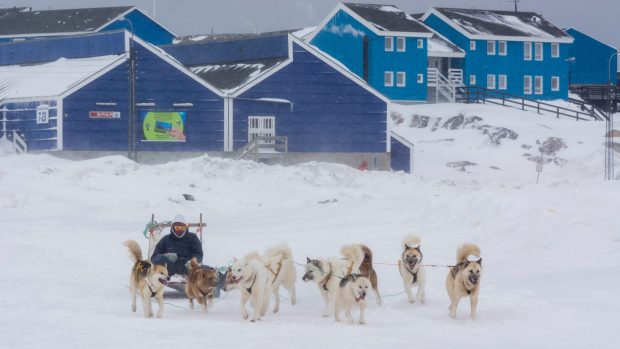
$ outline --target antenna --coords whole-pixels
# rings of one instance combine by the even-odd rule
[[[515,13],[518,12],[518,3],[520,3],[520,0],[509,0],[505,2],[514,3],[514,11]]]

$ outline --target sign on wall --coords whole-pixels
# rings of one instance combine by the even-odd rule
[[[94,119],[120,119],[121,117],[121,113],[116,111],[90,111],[89,114],[89,118]]]
[[[151,141],[178,142],[182,142],[186,140],[185,131],[186,112],[170,112],[148,111],[143,111],[141,114],[141,118],[143,130],[144,140]]]

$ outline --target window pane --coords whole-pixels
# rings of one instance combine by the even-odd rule
[[[393,51],[393,37],[385,37],[385,51]]]
[[[393,86],[393,73],[391,72],[385,72],[384,75],[384,85],[387,86]]]
[[[532,50],[532,44],[531,42],[528,42],[524,43],[524,59],[527,60],[531,60]]]

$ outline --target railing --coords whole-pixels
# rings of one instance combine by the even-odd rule
[[[14,130],[12,133],[13,151],[18,154],[22,154],[27,153],[28,149],[26,148],[28,148],[26,143],[20,135]]]
[[[233,154],[233,158],[238,160],[244,158],[248,155],[252,155],[252,159],[256,161],[261,157],[263,157],[268,154],[282,154],[288,152],[288,136],[260,136],[254,138],[243,147]]]
[[[538,113],[547,112],[554,114],[558,117],[563,116],[573,118],[578,121],[582,120],[589,121],[592,119],[599,120],[598,116],[589,112],[577,111],[547,103],[528,99],[494,90],[489,90],[485,88],[474,86],[465,87],[465,93],[464,98],[467,103],[487,103],[518,108],[525,110],[534,110]]]
[[[597,121],[601,121],[608,118],[605,112],[597,107],[580,100],[570,98],[567,100],[571,103],[576,105],[580,107],[582,111],[585,110],[589,111],[596,119]]]
[[[449,69],[448,74],[448,78],[452,84],[459,86],[464,86],[463,81],[463,70],[461,69]]]
[[[438,82],[438,78],[439,72],[437,68],[427,68],[427,85],[430,86],[436,86]]]

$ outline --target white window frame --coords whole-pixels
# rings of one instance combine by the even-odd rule
[[[496,79],[497,81],[496,75],[492,74],[488,74],[487,77],[487,89],[492,90],[496,89]],[[492,84],[490,83],[491,81],[492,83]]]
[[[558,43],[552,43],[551,46],[551,57],[554,58],[559,58],[560,56],[560,44]]]
[[[532,59],[532,42],[524,42],[524,60],[527,61],[531,61]]]
[[[498,44],[498,54],[501,56],[507,56],[508,45],[507,41],[499,41]],[[503,51],[502,49],[503,46]]]
[[[394,85],[394,72],[390,71],[385,71],[384,74],[384,86],[387,87],[393,87]]]
[[[423,49],[424,47],[424,40],[422,39],[417,39],[417,48],[419,49]]]
[[[472,40],[470,42],[470,51],[476,51],[476,41]]]
[[[385,37],[385,41],[384,46],[385,52],[393,52],[394,50],[394,37]]]
[[[420,84],[424,83],[424,75],[422,74],[417,74],[417,83]]]
[[[501,74],[502,75],[498,75],[497,81],[498,89],[501,90],[507,90],[507,83],[508,85],[507,79],[507,75]]]
[[[36,123],[39,124],[48,124],[49,122],[49,114],[50,106],[46,104],[42,104],[36,107]]]
[[[406,87],[406,72],[397,72],[396,75],[396,83],[397,87]]]
[[[396,46],[397,52],[406,52],[406,38],[404,37],[397,37],[397,41],[396,39],[397,44]]]
[[[490,40],[488,41],[487,42],[487,55],[496,55],[496,48],[497,44],[496,41]]]
[[[252,141],[255,137],[262,136],[275,136],[275,116],[248,116],[248,126],[247,130],[248,134],[248,142]],[[273,141],[261,141],[261,144],[273,144]]]
[[[532,76],[528,75],[525,75],[524,78],[523,82],[524,86],[524,90],[523,91],[525,95],[531,95],[532,93],[532,85],[533,81]]]
[[[551,79],[551,91],[558,92],[556,91],[560,91],[560,77],[558,76],[552,76]]]
[[[543,76],[535,76],[534,81],[534,92],[536,95],[540,95],[544,94],[544,81]],[[540,82],[540,83],[537,82],[541,81]]]
[[[476,75],[473,74],[469,76],[469,84],[473,86],[477,85],[476,84]]]
[[[534,43],[534,56],[536,61],[543,61],[544,59],[544,44],[541,42],[538,42]]]

